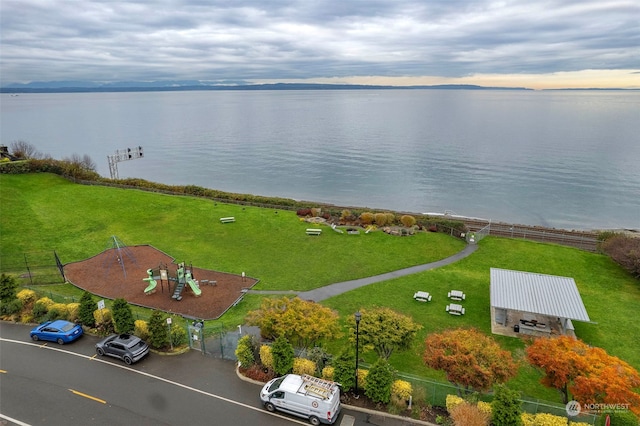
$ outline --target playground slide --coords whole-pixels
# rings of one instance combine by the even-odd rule
[[[144,281],[148,281],[149,283],[149,285],[145,288],[144,292],[147,294],[148,294],[155,290],[155,289],[157,285],[157,281],[152,278],[146,278],[142,280]]]
[[[145,288],[144,293],[148,295],[155,291],[155,289],[157,285],[157,283],[154,278],[152,269],[147,269],[148,278],[144,278],[143,281],[145,281],[149,282],[149,285]]]
[[[201,290],[193,279],[188,279],[187,282],[196,296],[200,296],[201,294]]]

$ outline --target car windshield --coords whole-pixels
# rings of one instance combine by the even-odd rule
[[[281,384],[284,379],[284,376],[275,380],[268,389],[269,392],[271,392],[279,388]]]
[[[71,330],[75,327],[75,324],[71,323],[69,323],[61,327],[61,331],[66,332],[70,331]]]

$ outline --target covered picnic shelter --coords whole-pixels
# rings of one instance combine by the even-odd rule
[[[490,268],[490,293],[492,332],[498,334],[514,336],[523,335],[539,336],[560,335],[568,335],[576,337],[572,321],[591,322],[573,278],[494,268]]]

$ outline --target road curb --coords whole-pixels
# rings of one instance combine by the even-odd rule
[[[408,417],[396,415],[391,414],[380,411],[368,409],[356,406],[345,404],[340,404],[344,407],[350,410],[361,412],[368,414],[399,420],[410,424],[430,426],[438,426],[432,423],[415,419]],[[247,377],[240,373],[239,368],[239,363],[236,363],[235,371],[238,377],[243,381],[262,386],[267,382],[258,381]]]
[[[404,416],[401,416],[370,409],[365,408],[346,404],[342,404],[342,406],[350,410],[361,412],[373,415],[381,416],[387,418],[395,419],[406,422],[412,424],[418,425],[433,426],[438,426],[438,425],[428,422]]]

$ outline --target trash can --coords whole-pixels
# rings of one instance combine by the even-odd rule
[[[519,324],[515,324],[517,325],[514,325],[513,330],[514,328],[514,332],[519,333]]]

